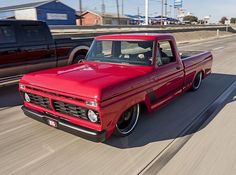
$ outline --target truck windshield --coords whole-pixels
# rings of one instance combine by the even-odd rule
[[[129,64],[140,65],[146,65],[148,66],[153,64],[153,48],[154,42],[152,41],[120,41],[100,40],[95,40],[93,43],[89,52],[86,59],[92,61],[110,62],[113,63]]]

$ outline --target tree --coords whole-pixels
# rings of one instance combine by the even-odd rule
[[[229,20],[226,18],[228,17],[223,16],[219,22],[222,24],[225,24],[225,21]]]
[[[230,21],[230,23],[235,24],[236,24],[236,18],[231,18]]]
[[[198,22],[198,18],[195,16],[187,15],[189,16],[185,16],[183,19],[184,21],[188,21],[192,23],[193,22]]]

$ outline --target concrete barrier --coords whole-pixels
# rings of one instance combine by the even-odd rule
[[[142,33],[173,33],[176,37],[178,42],[179,41],[187,41],[193,38],[197,40],[211,37],[215,37],[229,34],[236,33],[236,31],[231,27],[223,25],[181,25],[175,26],[177,25],[173,26],[50,26],[51,32],[52,32],[54,37],[56,38],[71,37],[77,38],[82,37],[93,37],[104,34],[130,33],[135,33],[133,32]],[[228,32],[225,31],[228,30]]]

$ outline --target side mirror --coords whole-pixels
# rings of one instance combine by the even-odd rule
[[[170,58],[168,57],[163,57],[161,58],[162,62],[163,65],[171,63],[170,62]]]

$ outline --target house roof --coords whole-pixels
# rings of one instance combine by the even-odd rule
[[[86,14],[87,13],[92,13],[99,16],[109,18],[118,18],[118,15],[115,13],[101,13],[101,12],[86,10],[88,11],[83,12],[82,15],[82,16]],[[127,16],[123,15],[119,15],[119,18],[126,19],[131,19]],[[80,15],[78,11],[77,15],[79,16]]]
[[[0,12],[9,11],[17,10],[22,9],[33,8],[46,4],[50,2],[57,1],[55,0],[46,0],[48,1],[43,1],[32,3],[23,4],[19,5],[11,6],[2,7],[0,8]]]

